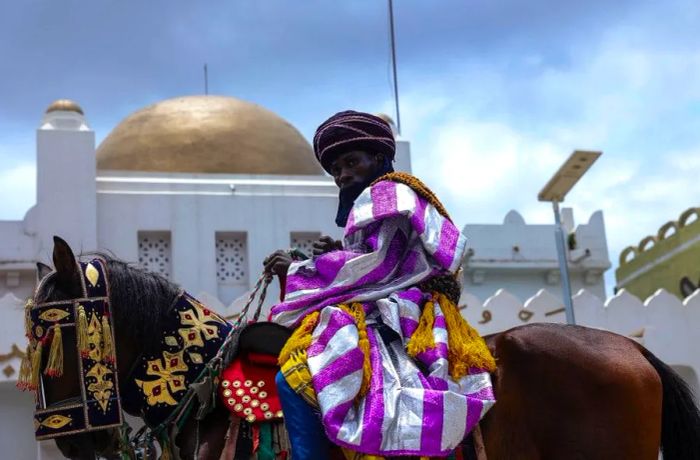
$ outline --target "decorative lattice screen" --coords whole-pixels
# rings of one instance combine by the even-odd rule
[[[292,232],[290,236],[290,244],[291,248],[297,248],[310,257],[312,254],[312,243],[319,239],[322,233],[319,232]]]
[[[166,277],[170,277],[171,271],[171,239],[170,232],[138,232],[138,255],[139,265],[146,270],[157,273]]]
[[[248,281],[248,264],[246,235],[242,233],[217,233],[216,238],[216,256],[217,278],[219,284],[232,285],[247,285]]]

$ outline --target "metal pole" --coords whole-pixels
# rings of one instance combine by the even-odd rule
[[[389,11],[391,42],[391,51],[393,75],[394,93],[397,128],[399,134],[401,134],[401,125],[398,90],[398,83],[396,59],[395,38],[393,7],[393,1],[389,0],[388,3]]]
[[[558,259],[559,263],[563,295],[567,324],[576,325],[574,314],[570,282],[568,269],[567,254],[567,246],[565,236],[561,222],[559,206],[558,200],[552,201],[555,218],[555,236],[557,247]]]
[[[206,62],[204,65],[204,83],[205,95],[208,95],[208,70]]]

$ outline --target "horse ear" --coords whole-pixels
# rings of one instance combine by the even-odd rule
[[[76,260],[73,252],[67,242],[58,236],[54,236],[53,262],[56,270],[59,281],[63,283],[68,284],[76,278],[78,274],[76,264]]]
[[[690,296],[698,287],[693,284],[688,277],[683,277],[680,282],[680,291],[684,298]]]
[[[41,262],[37,262],[36,266],[37,268],[37,280],[41,280],[54,270],[49,266]]]

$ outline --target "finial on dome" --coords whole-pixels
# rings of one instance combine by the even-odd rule
[[[49,114],[48,113],[56,111],[62,111],[75,112],[84,115],[82,108],[75,101],[68,99],[58,99],[50,104],[45,113]]]
[[[388,115],[384,113],[377,113],[376,116],[380,118],[389,124],[391,128],[394,135],[395,137],[397,134],[397,128],[395,123],[393,119]]]

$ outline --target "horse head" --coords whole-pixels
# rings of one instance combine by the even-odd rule
[[[189,387],[212,373],[207,385],[214,385],[214,376],[209,365],[232,330],[230,324],[177,286],[160,276],[129,265],[107,254],[97,253],[88,261],[78,261],[68,243],[54,236],[53,270],[42,264],[37,266],[41,281],[27,309],[27,335],[30,339],[26,374],[33,376],[22,385],[37,391],[37,408],[35,419],[37,439],[53,439],[65,457],[72,458],[110,457],[123,449],[122,412],[142,418],[150,430],[148,436],[142,439],[146,449],[156,437],[162,448],[180,449],[184,458],[193,450],[194,432],[187,416],[197,401]],[[181,428],[182,442],[172,429],[176,417]],[[227,419],[226,410],[217,410],[219,418]]]
[[[66,458],[94,458],[95,454],[110,456],[117,452],[120,437],[119,428],[114,426],[103,429],[90,430],[83,426],[75,418],[73,411],[85,401],[81,373],[84,379],[88,370],[81,368],[80,357],[78,350],[77,322],[61,324],[62,320],[71,321],[68,315],[72,308],[72,300],[85,298],[80,267],[69,245],[59,237],[54,237],[53,263],[54,269],[42,264],[37,264],[38,275],[40,282],[30,305],[47,305],[34,318],[28,309],[27,315],[29,327],[28,335],[45,342],[46,346],[39,350],[38,362],[40,369],[36,371],[38,381],[36,386],[38,406],[37,413],[44,412],[52,415],[37,418],[38,430],[44,425],[47,429],[52,428],[66,434],[55,439],[58,448]],[[50,371],[53,349],[49,344],[61,341],[55,344],[56,349],[61,348],[60,352],[62,363],[58,362],[57,368]],[[54,327],[46,327],[46,319],[54,322]],[[55,333],[60,326],[60,334]],[[128,347],[118,347],[127,351]],[[123,355],[117,358],[128,358]],[[109,395],[105,398],[109,402]]]

